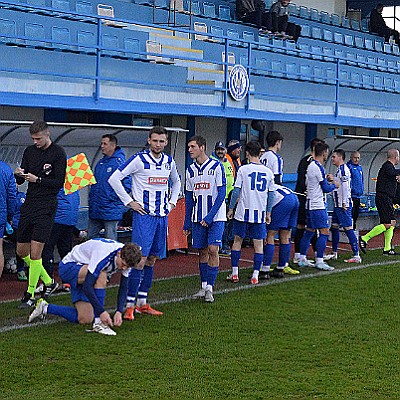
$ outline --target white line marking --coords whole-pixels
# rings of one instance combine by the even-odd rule
[[[257,288],[266,286],[282,284],[288,282],[320,277],[335,274],[364,269],[377,266],[384,266],[396,264],[400,262],[399,260],[391,260],[393,261],[382,262],[352,266],[330,271],[320,271],[317,273],[302,274],[281,279],[275,279],[260,283],[256,285],[247,284],[221,290],[215,291],[214,294],[221,294]],[[6,326],[0,328],[0,334],[11,331],[47,325],[51,325],[65,320],[61,318],[54,318],[52,319],[30,324],[18,324]],[[184,296],[166,300],[154,301],[152,304],[158,305],[175,303],[193,299],[191,295],[189,296]],[[187,276],[197,276],[197,274],[192,275],[186,275],[177,278],[181,278]],[[160,280],[174,279],[172,278],[161,278]]]

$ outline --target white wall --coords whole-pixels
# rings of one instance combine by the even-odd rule
[[[321,0],[317,1],[313,0],[297,0],[292,1],[298,6],[302,5],[311,8],[315,8],[321,11],[325,11],[331,14],[333,13],[341,16],[346,14],[346,0],[333,0],[335,1],[327,0]]]

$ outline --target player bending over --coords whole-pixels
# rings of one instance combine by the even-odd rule
[[[41,298],[28,318],[29,324],[37,319],[44,319],[47,314],[58,315],[73,323],[90,324],[94,318],[93,331],[106,335],[117,335],[110,327],[114,326],[122,325],[122,314],[125,303],[128,285],[128,280],[130,269],[138,264],[142,256],[140,248],[137,244],[130,243],[124,244],[108,239],[92,239],[74,247],[62,260],[59,265],[59,275],[63,282],[71,285],[71,297],[74,307],[50,304]],[[106,289],[107,277],[118,271],[122,271],[118,294],[118,302],[117,309],[112,320],[109,314],[104,308]]]

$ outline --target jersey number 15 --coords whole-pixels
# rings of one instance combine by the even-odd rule
[[[251,180],[251,190],[256,190],[262,192],[266,190],[267,186],[267,184],[266,173],[258,172],[253,172],[247,176],[251,177],[250,178]]]

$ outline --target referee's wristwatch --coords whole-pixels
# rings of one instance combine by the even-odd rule
[[[36,181],[37,184],[40,184],[42,181],[41,177],[38,177]]]

